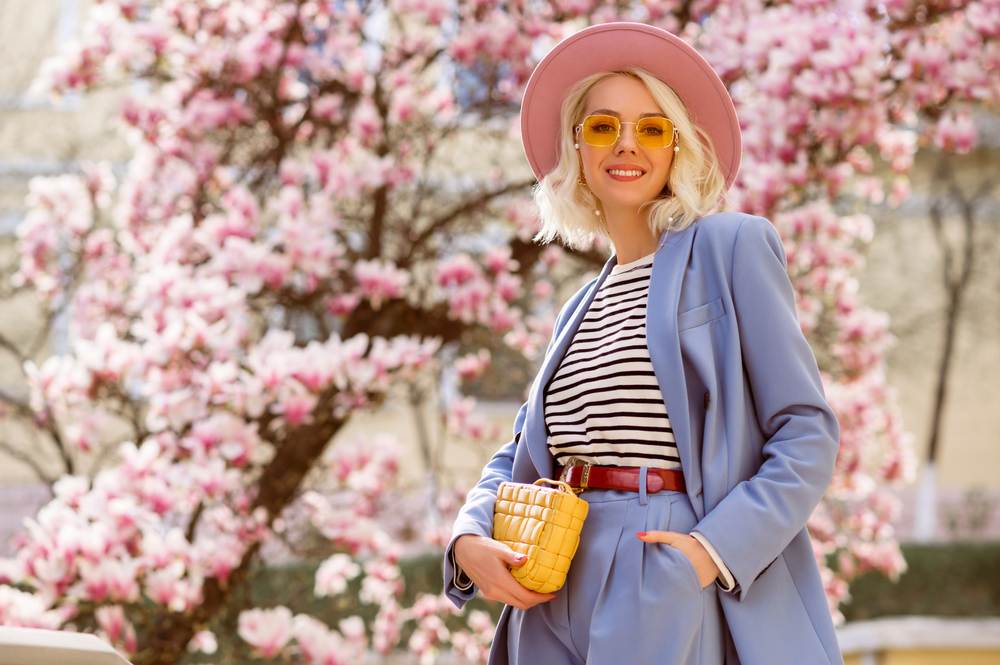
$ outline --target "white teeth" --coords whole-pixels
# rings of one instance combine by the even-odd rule
[[[640,170],[632,170],[610,169],[608,173],[613,176],[634,177],[642,176],[644,172]]]

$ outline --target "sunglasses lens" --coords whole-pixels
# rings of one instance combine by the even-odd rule
[[[605,147],[614,145],[620,137],[620,122],[616,117],[604,115],[593,115],[585,118],[582,123],[582,134],[585,142],[593,146]],[[650,148],[664,148],[670,146],[673,141],[674,127],[671,121],[662,117],[650,117],[639,120],[635,125],[635,132],[636,140],[640,145]]]
[[[616,142],[619,132],[619,123],[618,119],[612,116],[594,115],[584,119],[583,124],[583,137],[586,143],[595,146],[611,146]]]
[[[673,140],[673,133],[674,129],[671,121],[665,118],[657,117],[650,117],[639,120],[636,126],[636,139],[639,144],[651,148],[663,148],[669,146]]]

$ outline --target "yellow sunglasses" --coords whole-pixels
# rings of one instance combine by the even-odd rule
[[[673,144],[677,136],[677,130],[669,119],[662,117],[649,117],[643,118],[636,122],[621,122],[617,117],[606,115],[592,115],[586,117],[575,129],[576,133],[581,136],[587,144],[598,147],[606,147],[613,146],[621,136],[621,124],[635,124],[635,133],[637,144],[649,148],[666,148]]]

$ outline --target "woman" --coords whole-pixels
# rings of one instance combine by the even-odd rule
[[[579,244],[602,232],[616,249],[601,274],[566,303],[530,395],[515,421],[513,439],[492,458],[457,519],[445,566],[446,593],[460,606],[479,589],[488,597],[507,603],[494,640],[490,663],[541,664],[628,663],[769,665],[842,662],[805,522],[829,484],[838,447],[838,424],[824,397],[816,362],[798,324],[781,241],[769,221],[737,213],[710,214],[734,180],[739,163],[740,133],[732,102],[717,76],[693,48],[662,30],[638,24],[616,23],[587,28],[559,44],[537,67],[527,87],[522,110],[522,134],[526,155],[537,177],[543,239]],[[496,490],[502,481],[530,483],[541,477],[562,477],[582,487],[590,511],[565,586],[554,594],[530,593],[509,574],[509,566],[524,565],[520,556],[491,538]]]

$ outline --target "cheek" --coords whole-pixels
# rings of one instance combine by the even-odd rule
[[[589,178],[599,173],[600,169],[601,159],[599,155],[595,155],[591,150],[583,150],[581,146],[580,159],[585,175]]]

